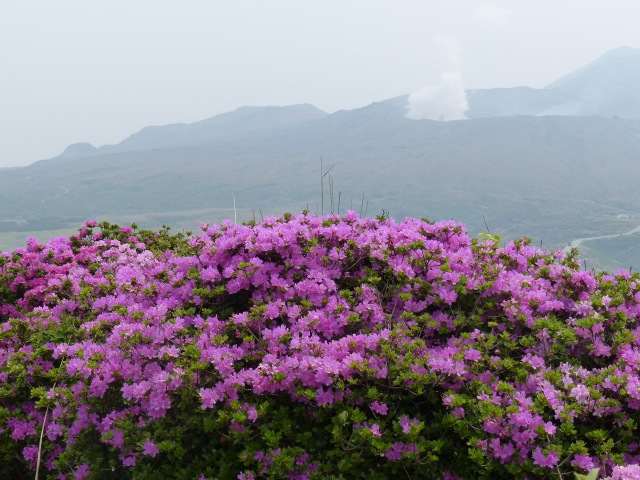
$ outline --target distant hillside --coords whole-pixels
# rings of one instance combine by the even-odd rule
[[[245,107],[191,124],[174,124],[162,126],[152,126],[146,127],[116,145],[108,145],[97,149],[89,144],[84,143],[72,145],[60,157],[78,156],[82,151],[88,155],[98,153],[103,154],[161,149],[188,145],[193,146],[210,143],[219,140],[240,139],[290,128],[307,122],[325,117],[327,113],[309,104],[304,104],[284,107]]]
[[[326,168],[336,165],[325,179],[325,214],[331,210],[329,181],[333,186],[333,211],[351,208],[372,215],[386,211],[398,218],[409,216],[465,221],[473,233],[486,230],[485,219],[490,229],[510,237],[527,235],[549,248],[563,247],[575,239],[626,232],[640,224],[640,192],[640,121],[633,118],[635,88],[607,82],[609,68],[626,78],[635,76],[638,51],[626,49],[613,52],[542,90],[524,88],[469,91],[470,120],[445,122],[406,119],[407,95],[355,109],[328,114],[308,104],[285,107],[246,107],[196,123],[148,127],[115,145],[96,148],[88,144],[71,145],[61,156],[20,168],[0,170],[0,232],[25,232],[71,228],[88,218],[105,218],[123,222],[135,221],[152,229],[166,223],[180,228],[193,227],[200,221],[218,221],[236,216],[240,221],[267,214],[308,209],[321,213],[320,157]],[[601,96],[600,110],[584,102],[581,115],[540,115],[584,98],[596,90]],[[615,251],[600,248],[592,241],[589,259],[590,265],[616,266]],[[612,115],[615,97],[628,95],[628,115]],[[637,235],[618,238],[628,252],[640,243]]]
[[[575,101],[573,96],[563,91],[536,89],[524,87],[467,90],[467,96],[469,107],[467,114],[469,118],[499,117],[529,115],[539,116],[557,107]]]
[[[570,95],[574,100],[549,111],[549,114],[576,115],[591,115],[640,119],[640,50],[624,47],[608,52],[587,66],[564,77],[547,86],[545,90],[560,92]]]
[[[497,116],[530,115],[598,116],[640,119],[640,50],[627,47],[622,47],[606,53],[590,64],[561,78],[542,89],[534,89],[527,87],[475,90],[468,90],[469,109],[468,114],[469,118],[477,118]]]

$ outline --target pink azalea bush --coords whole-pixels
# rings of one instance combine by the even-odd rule
[[[352,212],[320,219],[309,214],[268,218],[258,225],[204,225],[200,236],[184,236],[88,222],[78,235],[42,244],[29,240],[26,248],[5,253],[0,261],[0,457],[4,478],[32,478],[37,467],[42,478],[69,479],[255,479],[448,478],[478,479],[573,478],[573,473],[599,468],[601,476],[617,480],[640,478],[640,435],[640,277],[625,271],[594,275],[580,270],[573,254],[543,252],[522,239],[504,246],[470,239],[461,224],[410,219],[397,223],[388,218],[362,219]]]

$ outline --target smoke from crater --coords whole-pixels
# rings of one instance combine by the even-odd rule
[[[461,72],[457,71],[446,72],[441,75],[437,84],[426,86],[413,92],[409,95],[407,112],[406,116],[411,119],[428,119],[444,121],[466,119],[466,112],[468,108],[468,104],[465,90],[463,85]]]

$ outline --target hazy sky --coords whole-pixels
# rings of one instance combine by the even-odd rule
[[[541,87],[618,46],[640,47],[639,0],[507,0],[485,1],[457,0],[182,0],[0,0],[0,166],[24,165],[57,155],[69,144],[86,141],[98,146],[120,141],[145,126],[200,120],[245,105],[281,105],[309,103],[329,112],[363,106],[375,101],[413,92],[420,98],[438,95],[442,81],[473,88],[524,86]]]

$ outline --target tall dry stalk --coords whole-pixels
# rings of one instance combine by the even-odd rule
[[[39,480],[39,470],[41,462],[41,458],[43,438],[49,409],[49,407],[47,406],[44,417],[39,440],[38,452],[37,459],[35,475],[35,480]]]
[[[325,172],[324,173],[323,164],[323,157],[321,157],[321,169],[320,173],[321,193],[321,215],[324,216],[324,177],[334,168],[335,164],[334,164]]]

